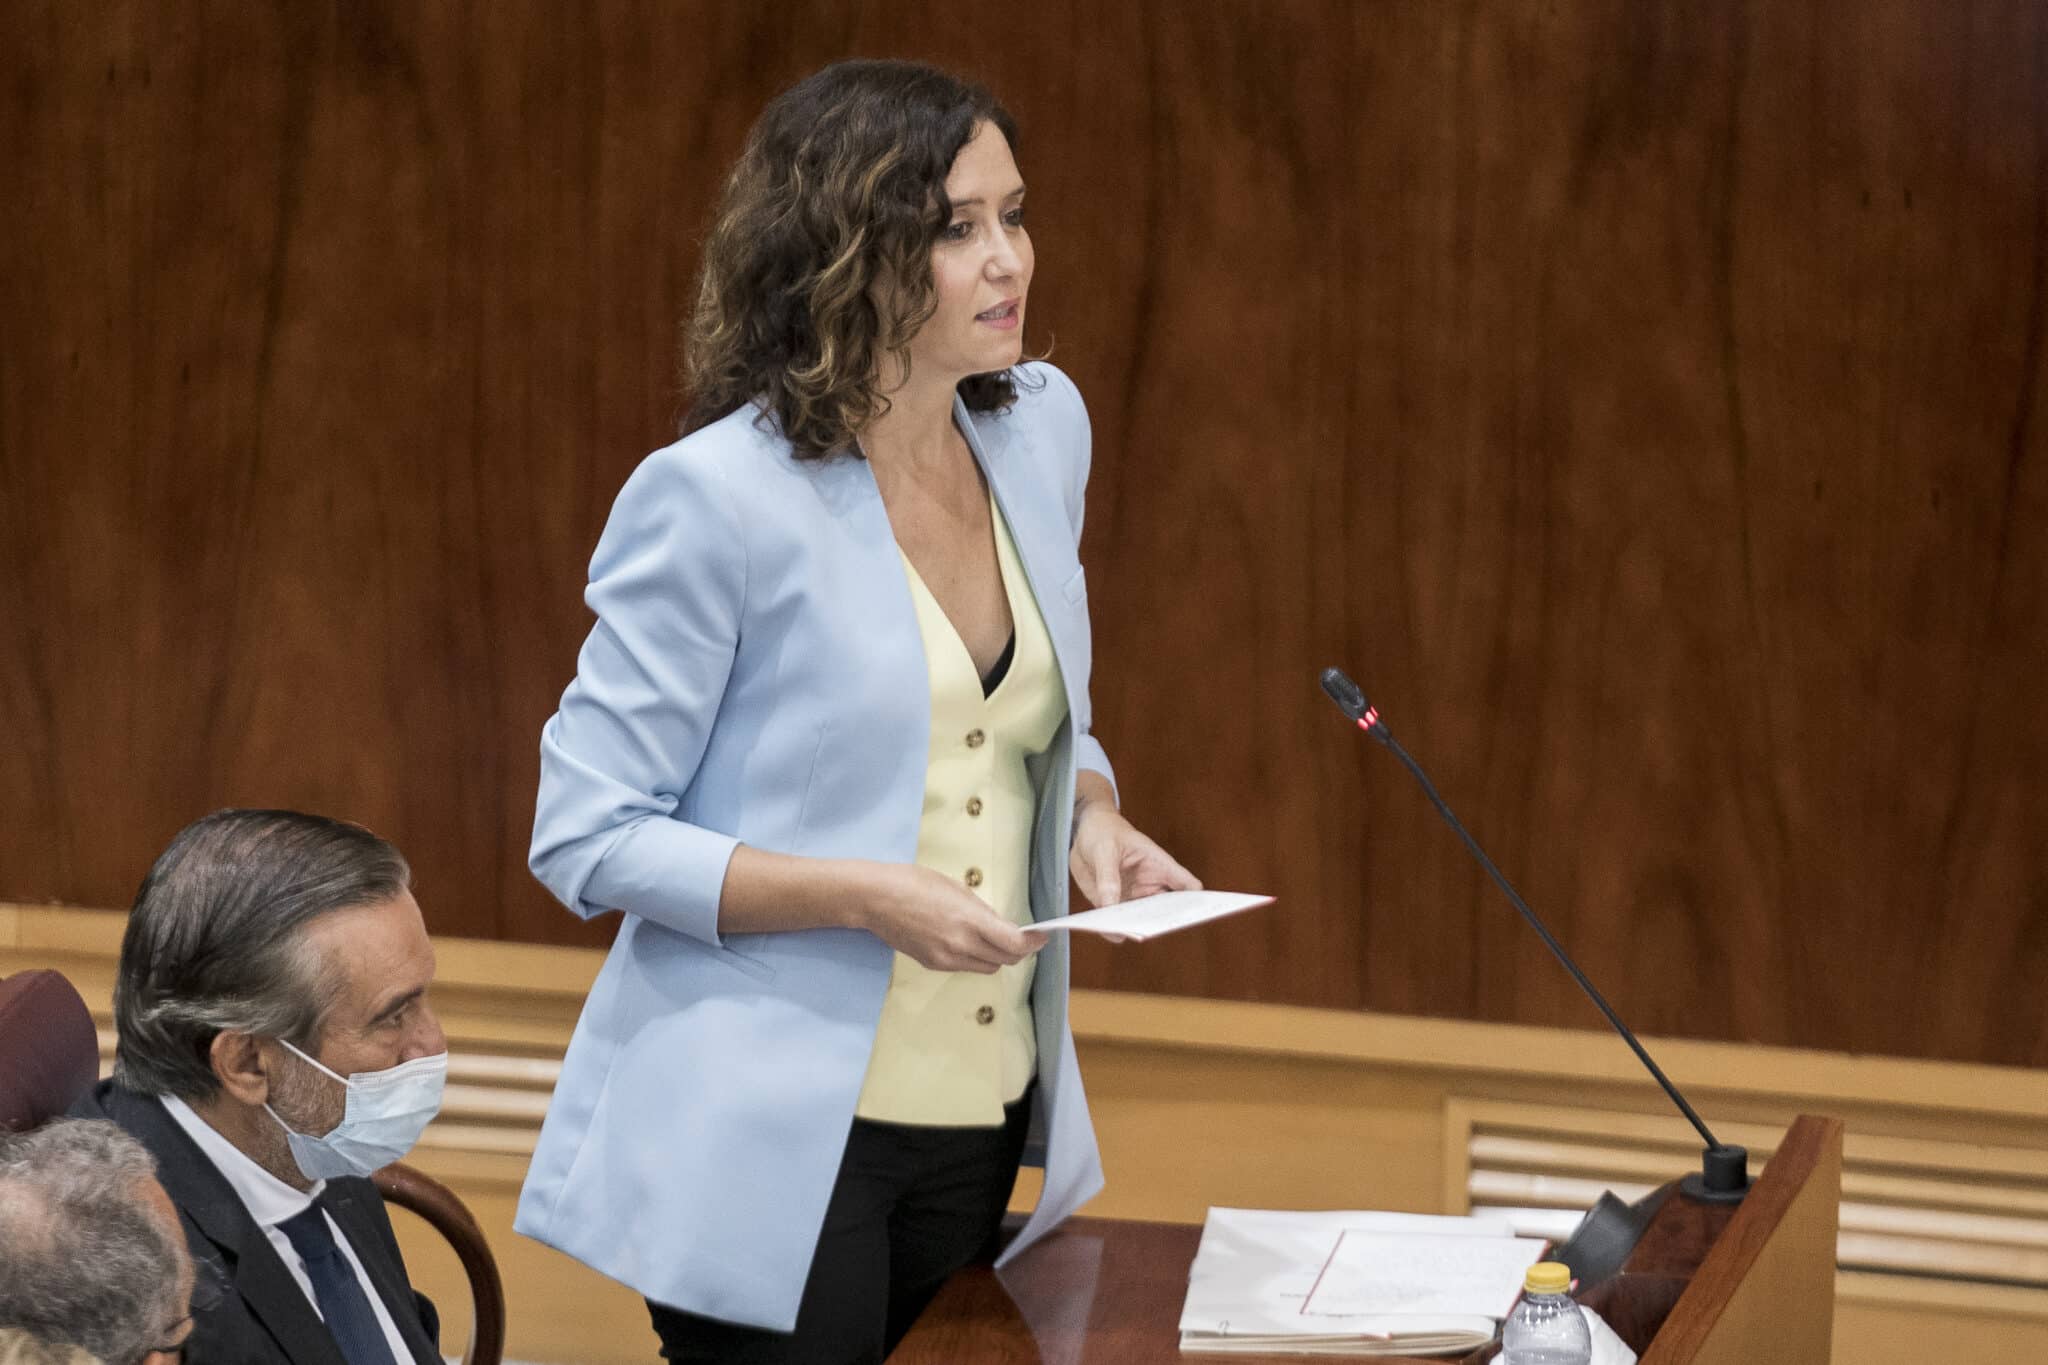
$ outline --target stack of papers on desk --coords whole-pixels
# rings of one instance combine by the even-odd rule
[[[1489,1342],[1521,1289],[1523,1273],[1548,1247],[1541,1239],[1515,1237],[1505,1222],[1492,1219],[1360,1212],[1283,1212],[1212,1208],[1207,1217],[1180,1325],[1182,1352],[1337,1354],[1356,1356],[1464,1353]]]

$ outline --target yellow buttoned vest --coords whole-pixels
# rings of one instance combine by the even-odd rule
[[[907,558],[903,559],[929,666],[932,728],[916,863],[958,879],[1009,921],[1029,925],[1029,853],[1038,797],[1025,761],[1046,752],[1068,712],[1067,701],[1047,632],[1004,519],[991,498],[997,553],[1016,637],[1010,666],[988,696],[964,643]],[[1021,1097],[1034,1074],[1036,1045],[1029,1001],[1035,958],[990,974],[931,971],[898,952],[856,1114],[863,1119],[933,1126],[1000,1126],[1004,1105]]]

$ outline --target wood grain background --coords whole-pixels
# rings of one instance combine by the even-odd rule
[[[2048,8],[2025,0],[1811,0],[1791,4],[1289,0],[1102,5],[354,3],[21,5],[0,12],[0,697],[0,898],[121,905],[173,830],[219,804],[287,803],[363,819],[407,849],[437,933],[596,943],[525,874],[538,729],[574,666],[586,558],[625,472],[675,429],[675,335],[715,187],[759,105],[788,82],[844,54],[925,56],[984,77],[1020,115],[1040,267],[1032,324],[1089,396],[1098,438],[1087,547],[1098,636],[1096,708],[1134,816],[1214,883],[1278,892],[1275,911],[1153,945],[1080,953],[1083,985],[1554,1024],[1597,1023],[1387,754],[1356,740],[1315,688],[1324,663],[1349,666],[1454,805],[1638,1027],[1667,1033],[2029,1065],[2048,1063],[2048,708],[2042,700],[2048,507],[2039,394],[2048,202]]]

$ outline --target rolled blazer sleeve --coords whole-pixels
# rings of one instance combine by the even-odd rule
[[[734,662],[745,601],[746,561],[743,533],[729,489],[715,464],[673,446],[645,460],[622,488],[594,556],[585,600],[598,618],[579,655],[577,674],[542,733],[540,782],[530,864],[536,876],[575,913],[586,918],[613,909],[626,911],[716,945],[719,896],[737,838],[674,817],[697,769]]]
[[[1085,512],[1085,496],[1092,460],[1092,426],[1079,390],[1063,372],[1049,365],[1042,367],[1050,385],[1056,390],[1069,427],[1066,436],[1066,447],[1077,452],[1064,496],[1077,556],[1081,542]],[[1076,767],[1099,773],[1110,784],[1113,797],[1118,797],[1115,776],[1105,749],[1092,733],[1092,705],[1085,703],[1076,710]]]

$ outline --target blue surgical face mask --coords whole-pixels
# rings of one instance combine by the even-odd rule
[[[315,1181],[344,1176],[364,1177],[402,1158],[411,1150],[427,1125],[439,1112],[449,1060],[446,1051],[378,1071],[341,1077],[289,1043],[279,1040],[291,1052],[347,1088],[344,1118],[327,1134],[316,1136],[296,1132],[265,1104],[265,1108],[286,1132],[294,1160],[305,1178]]]

